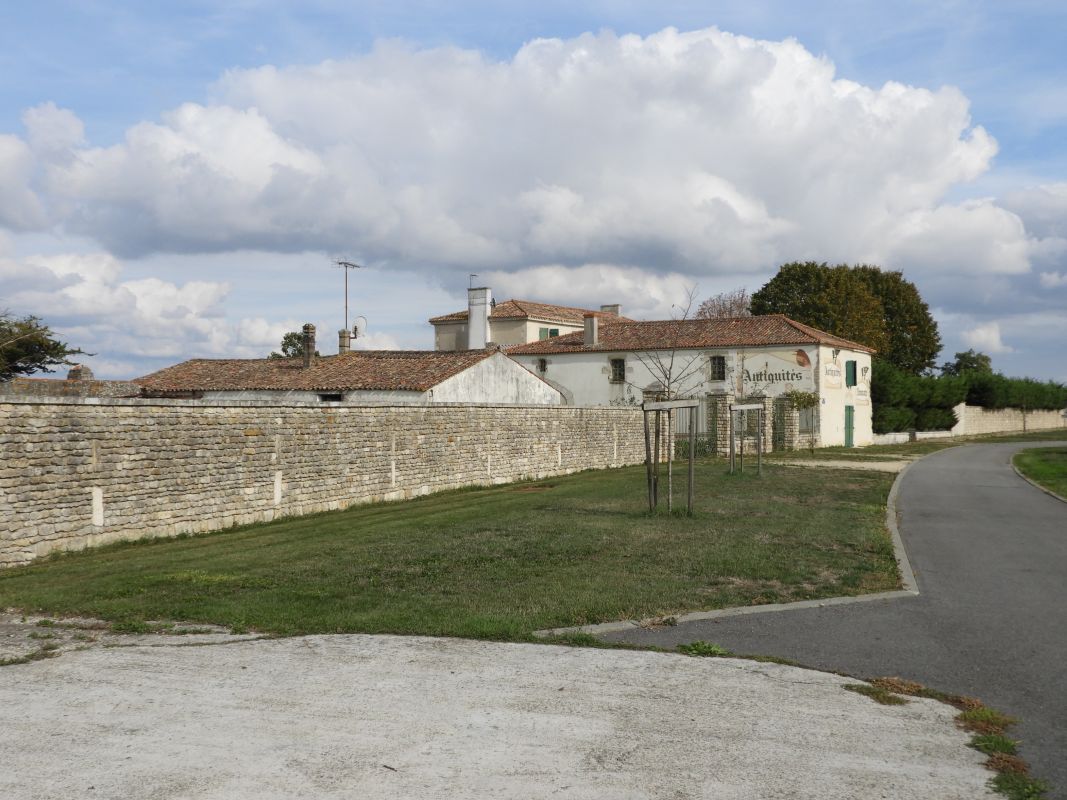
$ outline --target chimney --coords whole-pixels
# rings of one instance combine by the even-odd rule
[[[93,374],[90,368],[81,364],[76,364],[68,371],[67,380],[76,381],[89,381],[93,380]]]
[[[303,351],[303,368],[309,368],[313,361],[316,348],[316,330],[314,324],[308,323],[302,327]]]
[[[487,288],[468,288],[468,350],[485,349],[489,341],[489,317],[491,306],[491,290]]]
[[[584,333],[583,344],[587,347],[597,346],[599,342],[598,329],[598,318],[594,313],[590,312],[583,315],[584,327]]]
[[[600,306],[600,311],[607,314],[611,314],[615,316],[621,316],[621,304],[608,304]]]
[[[351,332],[346,329],[343,329],[338,332],[339,341],[338,348],[338,354],[344,354],[349,352],[351,348]]]

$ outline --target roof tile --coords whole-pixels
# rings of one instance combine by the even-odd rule
[[[310,367],[304,369],[302,358],[270,359],[197,359],[186,361],[134,380],[150,394],[196,391],[293,390],[301,391],[392,390],[425,391],[493,354],[494,350],[467,351],[355,351],[345,354],[315,358]]]
[[[723,347],[741,347],[804,344],[820,344],[871,353],[876,352],[867,346],[829,334],[780,315],[765,315],[748,317],[654,321],[642,322],[624,321],[599,327],[597,346],[585,347],[583,331],[507,348],[508,355],[547,354],[590,351],[637,351]]]
[[[632,321],[609,312],[541,303],[523,300],[510,299],[496,303],[490,313],[490,319],[531,319],[582,326],[584,315],[592,313],[599,317],[602,323],[618,321]],[[468,319],[468,309],[430,318],[429,323],[463,322]]]

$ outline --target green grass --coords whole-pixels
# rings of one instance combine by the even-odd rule
[[[1067,497],[1067,447],[1061,448],[1044,448],[1027,450],[1014,455],[1014,465],[1029,479],[1062,497]]]
[[[845,684],[842,688],[849,691],[866,696],[877,703],[885,705],[902,705],[908,702],[905,698],[886,689],[878,685],[862,684]]]
[[[893,477],[879,473],[837,472],[832,482],[822,473],[769,466],[763,474],[727,475],[721,462],[698,465],[696,513],[693,517],[648,514],[643,467],[590,472],[545,482],[456,491],[403,502],[365,506],[194,537],[121,544],[60,557],[0,573],[0,606],[53,615],[84,615],[111,621],[120,629],[139,630],[150,620],[181,620],[284,635],[319,632],[381,632],[522,640],[539,629],[635,618],[663,617],[686,611],[883,591],[899,585],[892,547],[884,528],[884,504]]]

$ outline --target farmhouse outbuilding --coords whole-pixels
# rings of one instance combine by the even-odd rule
[[[728,406],[741,398],[767,398],[769,434],[787,447],[813,436],[819,445],[858,446],[873,442],[870,379],[872,348],[826,333],[781,315],[728,318],[646,321],[617,320],[603,325],[598,315],[586,314],[582,331],[508,348],[508,353],[559,390],[567,403],[582,405],[636,404],[651,398],[697,397],[701,400],[700,425],[706,431],[722,425]],[[817,394],[817,406],[806,411],[786,408],[780,399],[791,391]],[[790,425],[787,412],[792,413],[796,423]]]
[[[484,349],[475,351],[447,352],[425,351],[350,351],[331,356],[253,359],[193,359],[133,380],[147,397],[187,397],[224,400],[290,400],[358,404],[379,402],[413,404],[453,402],[476,403],[512,403],[538,405],[559,405],[562,401],[559,391],[499,350]]]

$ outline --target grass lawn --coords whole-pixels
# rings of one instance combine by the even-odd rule
[[[1067,447],[1057,447],[1026,450],[1015,455],[1014,464],[1027,477],[1049,490],[1063,497],[1067,497]]]
[[[147,620],[189,620],[282,634],[325,632],[383,632],[523,640],[539,629],[622,619],[661,617],[685,611],[897,589],[898,577],[890,540],[884,528],[884,506],[893,476],[877,473],[764,466],[764,474],[727,475],[722,461],[699,464],[695,517],[648,514],[643,467],[590,472],[540,482],[448,492],[410,501],[358,507],[194,537],[121,544],[60,557],[0,573],[0,606],[53,615],[83,614],[130,625]]]

